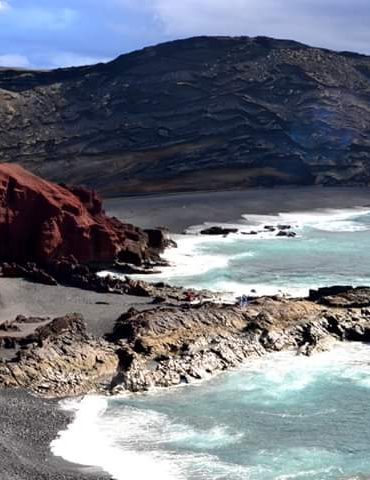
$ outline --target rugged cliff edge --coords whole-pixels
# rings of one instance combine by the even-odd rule
[[[129,192],[172,191],[287,184],[370,185],[370,57],[349,53],[340,53],[306,46],[296,42],[259,37],[255,38],[201,37],[167,43],[122,56],[107,64],[45,72],[0,70],[0,160],[19,163],[35,172],[55,181],[84,183],[110,196]]]
[[[144,231],[132,225],[123,223],[116,218],[108,217],[103,210],[101,200],[95,192],[86,188],[77,186],[62,186],[44,180],[32,174],[19,166],[5,163],[0,165],[0,262],[36,262],[47,266],[66,258],[74,258],[73,262],[79,262],[85,264],[111,264],[118,260],[139,265],[153,257],[157,258],[159,253],[164,246],[164,235],[159,231]]]
[[[197,306],[182,305],[172,306],[168,304],[141,312],[131,310],[125,313],[117,320],[114,330],[103,339],[97,339],[87,334],[84,320],[79,315],[70,315],[53,320],[18,318],[1,326],[0,337],[0,386],[26,388],[42,396],[62,396],[93,391],[116,393],[123,391],[143,391],[155,387],[167,387],[200,380],[269,352],[292,349],[299,354],[309,355],[317,351],[328,348],[334,341],[370,341],[370,289],[342,287],[315,291],[306,299],[288,299],[268,297],[256,298],[244,309],[235,306],[209,304]]]

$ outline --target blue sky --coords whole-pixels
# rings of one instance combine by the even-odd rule
[[[50,68],[62,66],[77,65],[106,61],[126,52],[163,41],[197,35],[265,35],[298,40],[313,45],[342,50],[350,50],[370,54],[370,0],[0,0],[0,65],[25,67]]]

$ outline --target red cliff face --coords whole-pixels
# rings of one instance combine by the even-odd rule
[[[0,168],[0,260],[13,261],[29,261],[46,262],[72,254],[80,263],[113,261],[117,255],[123,260],[138,264],[149,255],[150,248],[148,235],[138,228],[107,216],[102,208],[102,202],[95,192],[81,187],[70,187],[60,186],[42,179],[14,164],[1,163]]]

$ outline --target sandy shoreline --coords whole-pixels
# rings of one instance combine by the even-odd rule
[[[25,392],[12,390],[3,390],[0,395],[0,454],[1,478],[6,480],[106,480],[111,477],[104,473],[88,467],[84,467],[71,464],[58,457],[53,456],[50,451],[50,442],[56,438],[59,431],[64,429],[71,420],[70,416],[59,408],[57,401],[48,401],[39,399]]]
[[[60,409],[58,401],[46,401],[19,390],[0,390],[0,450],[1,480],[107,480],[111,476],[95,469],[73,465],[51,454],[50,443],[72,420],[71,415]],[[0,321],[14,318],[18,314],[46,316],[52,317],[72,312],[82,313],[87,323],[88,330],[91,334],[99,336],[112,330],[113,324],[120,314],[132,307],[139,309],[149,306],[150,299],[123,295],[103,294],[60,286],[52,287],[35,284],[19,279],[0,279]]]
[[[116,216],[120,219],[145,228],[154,228],[160,226],[164,226],[174,233],[180,233],[189,226],[207,222],[222,223],[226,222],[237,223],[243,214],[255,214],[268,215],[286,212],[308,211],[320,208],[339,209],[361,206],[370,206],[370,188],[339,188],[307,187],[293,188],[265,188],[236,191],[189,193],[162,195],[153,195],[107,199],[104,204],[108,214]]]
[[[72,465],[60,458],[53,456],[50,450],[50,443],[71,421],[71,416],[59,408],[58,401],[48,401],[31,396],[27,392],[3,389],[0,393],[0,452],[1,478],[8,480],[85,480],[107,480],[110,476],[94,469]],[[19,314],[47,316],[53,317],[71,312],[82,313],[86,321],[89,332],[98,336],[110,331],[120,314],[133,306],[138,309],[145,308],[150,300],[138,297],[103,294],[64,287],[48,287],[17,279],[0,279],[0,321],[12,318]]]
[[[173,232],[181,232],[188,226],[208,221],[217,223],[237,221],[242,214],[271,214],[286,211],[310,210],[318,208],[345,208],[370,205],[370,190],[363,188],[309,188],[260,189],[236,192],[200,193],[130,197],[106,200],[105,204],[107,213],[140,226],[148,228],[165,225]],[[70,420],[69,416],[58,408],[58,402],[41,400],[19,391],[0,391],[1,436],[0,445],[0,462],[5,480],[27,480],[35,478],[43,480],[106,480],[109,476],[89,469],[71,465],[53,456],[50,452],[50,443]],[[90,332],[100,336],[110,330],[118,316],[130,307],[144,308],[150,300],[141,298],[103,294],[62,287],[47,287],[13,279],[0,279],[0,320],[12,318],[18,314],[56,316],[72,312],[82,313],[87,321]]]

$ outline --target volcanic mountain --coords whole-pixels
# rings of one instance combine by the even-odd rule
[[[84,184],[106,195],[141,192],[173,191],[289,184],[370,185],[370,56],[312,48],[296,42],[260,37],[200,37],[171,42],[121,56],[106,64],[50,71],[0,70],[0,161],[17,163],[53,181]]]

